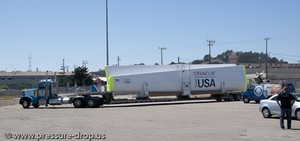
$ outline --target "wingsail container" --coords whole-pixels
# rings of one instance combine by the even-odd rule
[[[232,94],[230,98],[240,98],[240,93],[238,97],[232,92],[239,92],[246,90],[247,80],[245,73],[245,67],[241,65],[227,64],[203,64],[199,65],[181,64],[176,65],[164,65],[142,66],[108,66],[105,68],[107,80],[107,91],[111,92],[115,95],[137,95],[137,97],[147,97],[153,95],[162,95],[166,96],[171,95],[184,96],[188,96],[192,94],[211,94],[219,97],[220,96],[225,94],[228,96]]]

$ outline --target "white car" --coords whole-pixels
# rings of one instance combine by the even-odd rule
[[[276,99],[278,95],[277,94],[270,97],[271,98],[265,99],[260,101],[259,110],[262,114],[264,118],[269,118],[274,115],[280,115],[281,113],[281,109],[276,101]],[[300,120],[300,93],[294,93],[292,94],[296,97],[296,101],[292,107],[292,117],[294,117]]]

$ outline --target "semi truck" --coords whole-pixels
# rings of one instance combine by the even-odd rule
[[[37,108],[41,105],[46,105],[44,106],[52,105],[73,104],[75,108],[81,108],[86,107],[93,108],[98,107],[108,102],[106,100],[108,95],[107,93],[99,92],[87,92],[77,93],[65,96],[59,96],[58,93],[58,83],[49,79],[45,79],[40,81],[37,88],[27,89],[22,90],[19,103],[25,109],[29,108],[31,105],[35,108]]]
[[[107,82],[106,83],[106,91],[99,91],[95,86],[91,86],[91,91],[83,93],[77,93],[73,95],[65,96],[59,96],[57,89],[57,82],[48,79],[39,81],[38,88],[32,89],[27,89],[23,90],[19,102],[24,108],[28,108],[31,106],[37,108],[41,105],[53,105],[72,104],[76,108],[90,107],[91,108],[100,106],[104,104],[109,104],[114,98],[114,96],[123,95],[135,95],[136,99],[147,99],[153,96],[177,96],[178,99],[185,99],[190,97],[190,95],[209,94],[218,101],[225,100],[233,101],[234,100],[241,100],[241,92],[247,88],[247,79],[245,73],[245,67],[241,65],[225,64],[208,64],[204,65],[179,64],[175,65],[164,65],[142,66],[106,66],[105,70]]]

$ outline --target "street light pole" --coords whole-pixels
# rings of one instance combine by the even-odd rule
[[[161,65],[163,65],[163,50],[166,50],[166,47],[159,47],[159,48],[161,51]]]
[[[106,62],[107,60],[106,64],[108,67],[109,63],[109,55],[108,40],[108,0],[106,0]]]
[[[263,39],[266,40],[266,51],[265,64],[266,78],[267,80],[268,78],[268,65],[267,67],[268,61],[268,40],[271,38],[267,38]]]

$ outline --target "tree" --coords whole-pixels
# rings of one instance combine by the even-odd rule
[[[71,73],[74,73],[70,76],[70,80],[75,84],[75,83],[79,86],[89,85],[93,84],[92,76],[88,73],[88,68],[84,67],[78,67]]]
[[[172,61],[170,64],[171,65],[177,64],[176,63]]]
[[[228,51],[224,52],[223,53],[218,55],[217,58],[221,60],[226,63],[227,62],[228,62],[229,57],[233,51],[234,50],[226,50]]]
[[[194,64],[200,64],[204,62],[203,60],[195,60],[191,63]]]
[[[205,55],[203,59],[205,62],[209,62],[210,58],[210,55],[208,54],[206,55]]]

